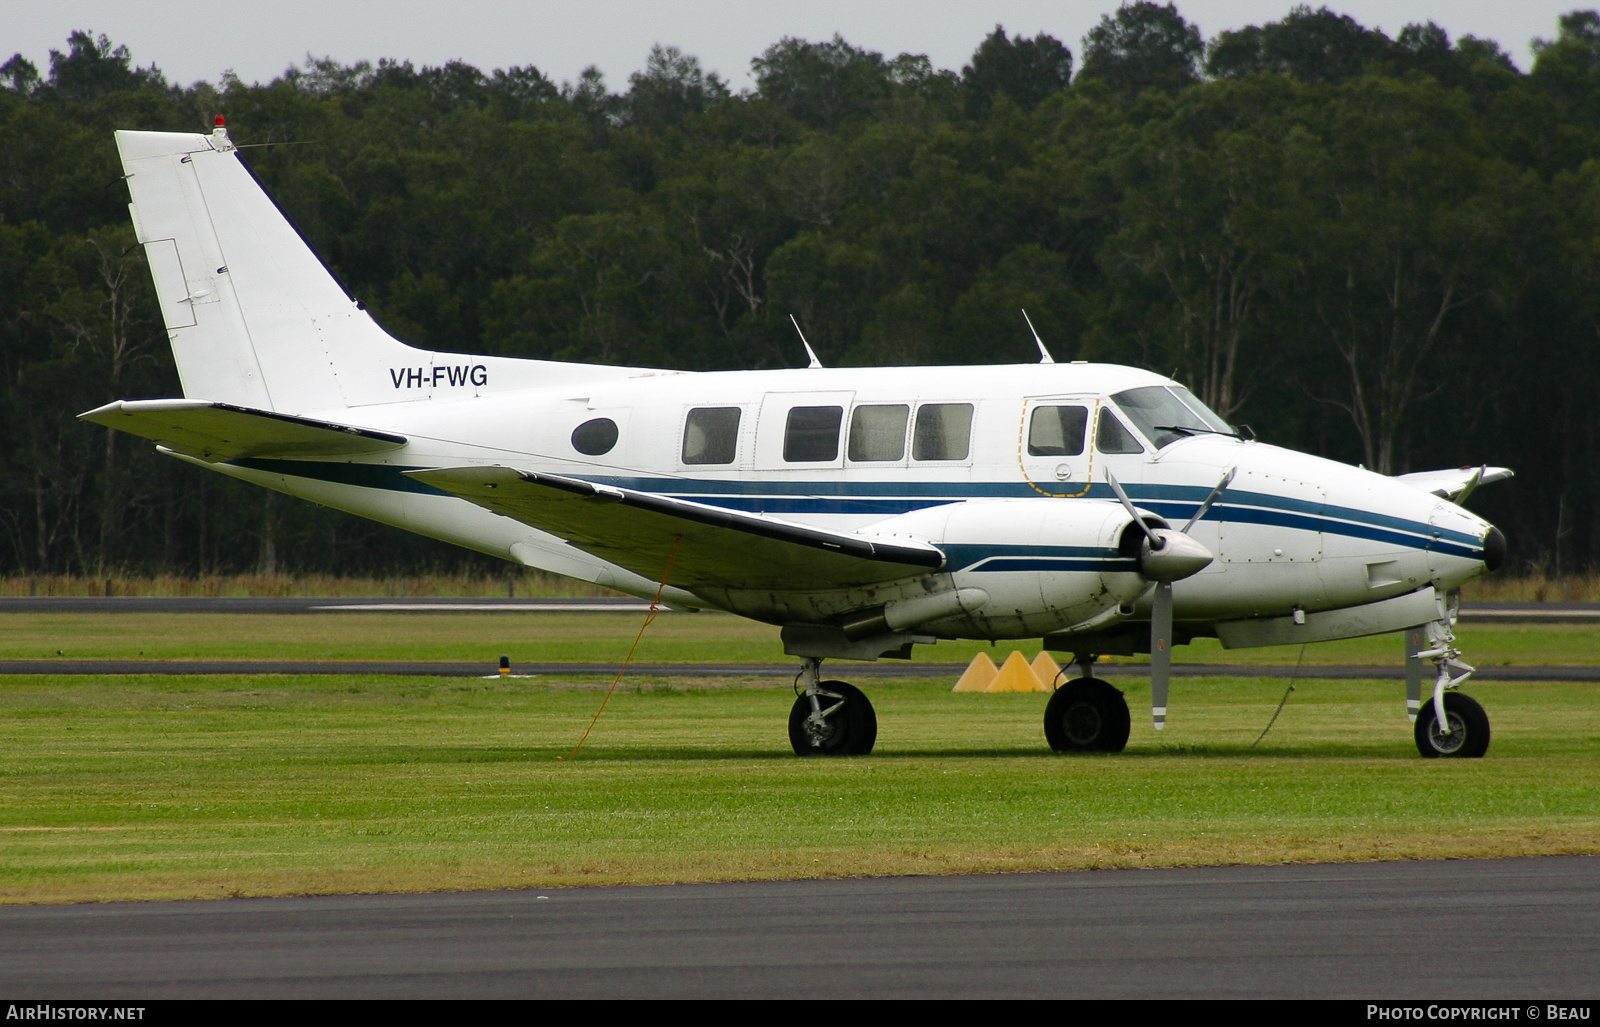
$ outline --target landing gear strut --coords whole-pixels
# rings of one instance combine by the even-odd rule
[[[1082,669],[1083,676],[1068,682],[1054,692],[1047,704],[1044,722],[1046,739],[1055,752],[1089,751],[1120,752],[1125,748],[1130,732],[1131,716],[1123,694],[1108,683],[1092,676],[1093,655],[1075,658]]]
[[[806,656],[802,660],[801,683],[804,689],[797,697],[790,713],[788,727],[791,744],[796,755],[867,755],[875,744],[877,728],[876,715],[871,703],[861,691],[849,683],[835,680],[819,681],[821,659]]]
[[[1439,618],[1424,627],[1427,648],[1414,653],[1408,652],[1408,662],[1415,661],[1408,669],[1408,706],[1415,720],[1415,742],[1424,758],[1476,758],[1485,755],[1490,739],[1489,720],[1481,705],[1469,697],[1454,690],[1470,677],[1475,669],[1459,659],[1461,652],[1456,648],[1453,628],[1456,618],[1456,604],[1454,596],[1438,600]],[[1421,701],[1421,675],[1417,666],[1422,661],[1433,661],[1436,673],[1432,701],[1425,704]],[[1407,631],[1408,651],[1419,633]]]

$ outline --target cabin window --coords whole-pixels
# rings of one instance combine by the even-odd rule
[[[857,406],[852,413],[847,454],[851,461],[898,461],[904,459],[906,430],[909,418],[909,406],[901,404]]]
[[[782,458],[787,462],[820,462],[837,460],[839,450],[839,439],[843,410],[841,406],[792,407],[788,415]]]
[[[1028,440],[1028,453],[1033,456],[1076,456],[1084,453],[1088,414],[1085,406],[1052,406],[1036,406],[1031,419]]]
[[[598,456],[607,453],[613,449],[619,438],[619,430],[616,422],[609,418],[598,418],[584,422],[573,431],[571,441],[573,448],[579,453],[590,456]]]
[[[687,416],[683,440],[682,459],[684,464],[728,464],[734,462],[736,455],[741,409],[737,407],[692,408]]]
[[[1116,417],[1108,407],[1102,407],[1099,414],[1096,432],[1096,447],[1100,453],[1114,455],[1143,453],[1143,447],[1126,427]]]
[[[971,403],[947,403],[943,404],[925,404],[918,409],[913,437],[913,457],[917,460],[965,460],[969,455],[971,427],[974,408]]]

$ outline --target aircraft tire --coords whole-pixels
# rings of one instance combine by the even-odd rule
[[[1131,717],[1123,693],[1102,679],[1080,678],[1068,682],[1054,692],[1047,704],[1044,721],[1046,740],[1055,752],[1076,752],[1093,751],[1115,753],[1125,749],[1131,727]]]
[[[839,695],[837,699],[825,696],[821,700],[824,711],[837,710],[827,717],[832,731],[818,744],[814,744],[806,729],[806,721],[812,712],[809,698],[803,694],[798,697],[791,710],[788,726],[790,741],[796,755],[848,756],[870,754],[875,743],[877,730],[875,710],[865,695],[855,686],[843,681],[831,680],[819,682],[821,690]]]
[[[1423,758],[1478,758],[1484,755],[1490,743],[1490,723],[1486,713],[1481,705],[1469,696],[1456,692],[1447,692],[1444,697],[1445,714],[1453,732],[1448,736],[1441,736],[1437,730],[1437,720],[1433,702],[1429,699],[1424,701],[1416,722],[1414,732],[1417,747]]]

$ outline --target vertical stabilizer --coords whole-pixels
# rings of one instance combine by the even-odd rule
[[[429,365],[433,356],[395,341],[352,301],[242,165],[223,127],[211,135],[118,131],[116,137],[133,201],[130,207],[139,241],[144,245],[186,396],[288,412],[330,409],[390,399],[381,392],[386,368]]]
[[[502,388],[545,387],[626,377],[646,369],[423,351],[396,341],[350,298],[242,164],[223,126],[208,134],[117,131],[116,139],[133,201],[130,207],[138,239],[144,245],[186,397],[296,414],[378,404],[478,396]]]

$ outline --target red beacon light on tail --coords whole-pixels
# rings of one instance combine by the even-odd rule
[[[213,149],[219,152],[228,152],[235,148],[229,137],[224,116],[218,113],[214,118],[214,128],[209,141]]]

